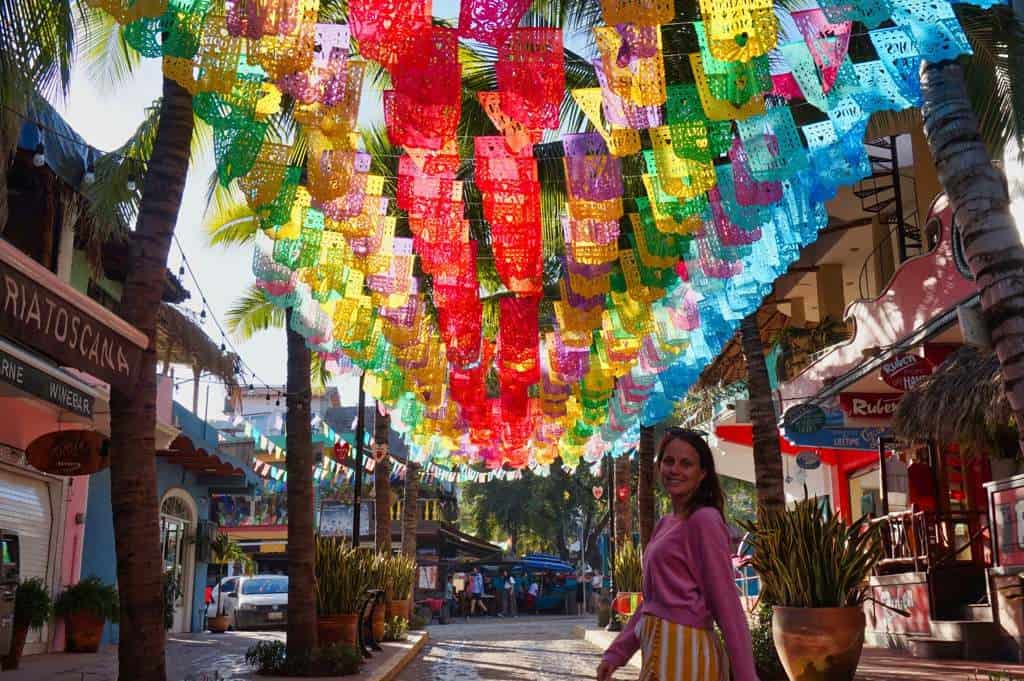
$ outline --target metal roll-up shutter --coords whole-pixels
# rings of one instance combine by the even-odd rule
[[[19,475],[8,470],[0,469],[0,528],[16,533],[19,537],[19,579],[23,580],[37,576],[48,582],[48,572],[53,521],[48,482],[31,477]],[[48,632],[29,631],[27,653],[43,652],[38,646],[48,638]],[[60,492],[55,490],[56,498],[60,499]]]

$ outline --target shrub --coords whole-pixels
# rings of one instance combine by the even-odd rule
[[[642,557],[641,552],[630,540],[616,551],[613,574],[616,590],[620,592],[642,592]]]
[[[339,676],[357,674],[363,658],[357,648],[344,644],[335,644],[316,649],[309,655],[289,660],[286,654],[286,646],[283,641],[261,641],[247,650],[245,656],[246,663],[255,668],[259,674],[275,676]]]
[[[759,678],[763,681],[785,681],[787,677],[774,645],[772,630],[772,607],[763,600],[754,612],[754,622],[751,628],[751,634],[754,658]]]
[[[410,598],[415,580],[416,565],[414,559],[401,555],[394,555],[386,558],[386,563],[382,571],[383,584],[381,585],[388,601],[400,601]]]
[[[59,616],[80,612],[88,612],[117,623],[119,614],[119,604],[117,590],[113,586],[105,584],[96,576],[90,576],[67,588],[58,596],[54,604],[54,612]]]
[[[286,656],[286,647],[283,641],[273,640],[275,641],[260,641],[246,651],[245,660],[248,665],[255,668],[259,674],[275,675],[283,672]]]
[[[400,617],[395,616],[388,619],[385,624],[384,641],[403,641],[407,639],[408,625],[405,619]]]
[[[31,629],[41,629],[49,619],[52,613],[53,605],[47,586],[42,578],[35,577],[24,581],[19,584],[16,591],[15,600],[14,618],[15,626],[25,626]]]
[[[414,614],[408,625],[409,630],[413,630],[420,631],[425,629],[428,623],[427,619],[419,614]]]

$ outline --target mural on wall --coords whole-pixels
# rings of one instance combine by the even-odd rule
[[[876,585],[871,585],[872,595],[876,602],[869,601],[866,606],[868,623],[867,628],[873,631],[894,634],[930,634],[930,606],[927,583],[923,582]],[[910,612],[910,617],[906,617],[888,608],[896,608]]]

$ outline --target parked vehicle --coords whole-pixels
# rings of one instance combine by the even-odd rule
[[[288,577],[279,575],[246,576],[226,577],[213,589],[212,603],[207,606],[207,617],[212,618],[217,615],[218,601],[221,613],[229,618],[229,626],[234,629],[240,629],[262,627],[280,627],[286,624],[288,596]]]

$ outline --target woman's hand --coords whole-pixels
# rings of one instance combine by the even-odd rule
[[[602,661],[597,670],[597,681],[611,681],[614,673],[618,667],[607,661]]]

